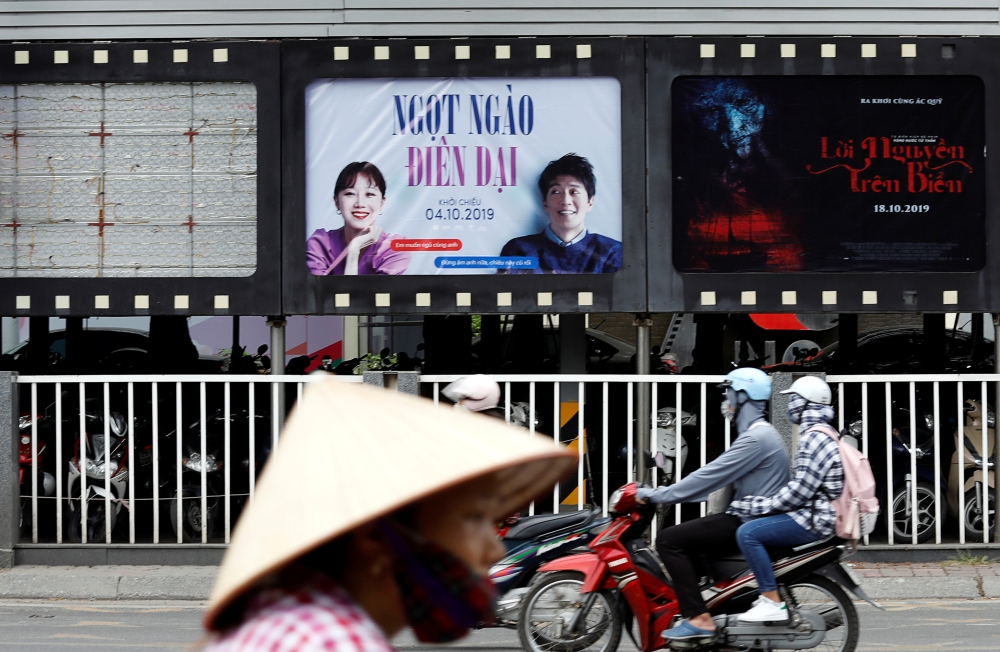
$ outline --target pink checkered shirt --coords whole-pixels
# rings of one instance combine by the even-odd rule
[[[378,625],[347,594],[329,580],[317,575],[298,588],[278,587],[264,589],[250,602],[243,622],[236,628],[224,634],[205,648],[203,652],[306,652],[323,651],[346,652],[394,652]]]

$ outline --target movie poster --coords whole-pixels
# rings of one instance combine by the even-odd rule
[[[967,76],[679,77],[672,84],[674,266],[681,272],[814,272],[977,271],[985,264],[985,136],[984,89],[980,78]]]
[[[313,81],[306,93],[306,245],[308,270],[315,275],[403,274],[412,275],[561,273],[576,274],[614,273],[622,266],[621,161],[621,91],[616,78],[420,78],[416,79],[328,79]]]

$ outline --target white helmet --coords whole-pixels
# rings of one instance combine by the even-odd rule
[[[815,376],[803,376],[793,382],[790,388],[779,393],[784,394],[797,394],[811,403],[816,403],[826,405],[832,405],[832,393],[830,387],[826,382]]]
[[[496,407],[499,403],[501,391],[498,383],[486,375],[473,375],[454,381],[441,390],[445,397],[473,412],[477,412]]]

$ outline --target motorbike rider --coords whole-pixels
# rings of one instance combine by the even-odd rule
[[[836,515],[831,501],[840,496],[844,486],[844,475],[838,443],[825,433],[811,427],[833,421],[832,393],[828,384],[815,376],[805,376],[795,381],[790,388],[781,394],[789,394],[788,419],[800,427],[793,479],[772,496],[746,496],[731,503],[730,512],[755,519],[740,525],[735,536],[759,585],[760,596],[751,609],[739,617],[739,621],[748,623],[785,622],[789,619],[786,606],[779,596],[772,563],[765,546],[798,546],[830,536],[835,532]]]
[[[734,485],[734,496],[772,496],[788,482],[789,460],[781,437],[766,419],[765,410],[772,388],[769,376],[759,369],[741,368],[730,372],[721,386],[725,388],[726,400],[721,404],[724,416],[735,423],[737,435],[730,448],[715,460],[673,485],[654,488],[642,487],[637,490],[638,501],[662,504],[673,504],[706,500],[709,494],[730,484]],[[699,577],[692,558],[705,554],[722,556],[737,553],[736,531],[750,517],[736,514],[731,507],[724,513],[714,514],[663,529],[657,536],[656,548],[671,578],[684,620],[663,634],[667,640],[699,645],[714,643],[720,636],[699,589]]]
[[[502,411],[498,409],[501,393],[499,384],[489,376],[478,374],[461,378],[451,383],[442,389],[441,393],[458,407],[466,409],[472,412],[479,412],[491,416],[503,417]]]

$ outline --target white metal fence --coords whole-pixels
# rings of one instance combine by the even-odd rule
[[[225,544],[243,507],[253,498],[255,479],[279,436],[284,412],[318,376],[22,376],[18,378],[21,421],[21,543],[148,544]],[[977,444],[965,446],[966,399],[985,399],[984,416],[994,409],[996,375],[905,375],[897,376],[829,376],[836,393],[839,429],[856,432],[859,447],[871,458],[880,484],[884,528],[865,540],[865,544],[971,543],[992,541],[990,527],[974,528],[978,505],[980,523],[985,522],[993,455],[988,426],[970,427]],[[583,450],[575,477],[554,488],[553,494],[531,505],[530,513],[577,509],[596,503],[606,512],[609,493],[634,478],[639,454],[636,438],[638,418],[650,419],[650,453],[668,453],[662,469],[652,466],[653,483],[677,481],[723,452],[731,442],[730,425],[719,414],[721,376],[566,375],[494,375],[502,387],[504,418]],[[421,393],[438,402],[442,386],[459,376],[422,376]],[[675,522],[705,514],[706,504],[675,506],[660,516]],[[651,385],[649,413],[638,416],[636,406],[641,383]],[[339,376],[337,381],[362,382],[361,376]]]

